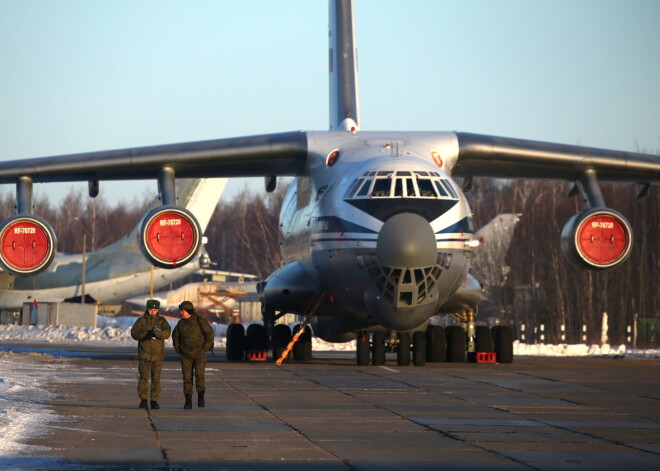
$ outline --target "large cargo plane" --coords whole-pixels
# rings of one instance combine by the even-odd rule
[[[31,213],[32,187],[34,182],[89,181],[92,195],[101,180],[157,178],[163,204],[145,216],[138,239],[144,255],[153,265],[171,269],[193,261],[200,249],[201,231],[194,215],[177,204],[175,178],[264,176],[267,190],[273,190],[278,176],[295,177],[282,206],[279,228],[284,265],[260,284],[265,327],[249,329],[246,336],[238,325],[229,328],[227,352],[230,359],[243,359],[246,349],[261,347],[265,337],[278,352],[291,336],[287,327],[274,324],[285,312],[303,315],[311,325],[314,335],[336,342],[357,339],[357,363],[383,364],[386,346],[396,350],[399,364],[414,363],[421,366],[427,360],[465,361],[466,354],[495,353],[499,362],[512,361],[512,334],[509,325],[492,330],[476,325],[476,306],[481,299],[479,282],[468,274],[473,253],[479,242],[472,225],[472,212],[462,190],[472,177],[560,179],[574,184],[584,208],[568,220],[562,234],[562,251],[573,265],[585,270],[607,270],[622,264],[629,255],[633,241],[632,229],[625,216],[608,207],[599,188],[600,181],[623,181],[637,184],[640,196],[660,180],[660,156],[462,132],[363,131],[360,117],[353,5],[350,0],[330,0],[330,129],[326,131],[298,131],[18,160],[0,163],[0,182],[16,184],[18,213],[0,225],[0,263],[15,276],[31,276],[46,269],[54,256],[55,235],[47,222]],[[451,314],[461,323],[446,330],[427,324],[436,314]],[[302,359],[308,358],[310,339],[303,334],[300,350]]]

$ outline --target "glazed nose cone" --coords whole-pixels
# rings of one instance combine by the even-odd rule
[[[399,213],[389,218],[382,227],[377,242],[377,255],[380,265],[390,267],[420,267],[434,265],[437,253],[435,234],[427,220],[417,214],[409,213]]]

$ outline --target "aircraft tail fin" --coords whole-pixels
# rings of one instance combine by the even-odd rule
[[[329,0],[329,18],[330,62],[329,66],[330,78],[330,130],[360,130],[359,109],[357,54],[355,39],[353,5],[352,0]]]

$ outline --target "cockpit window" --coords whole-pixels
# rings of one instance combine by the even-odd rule
[[[403,184],[402,186],[403,180],[404,179],[398,178],[394,180],[395,182],[394,195],[392,196],[398,197],[402,197],[404,196],[403,191]]]
[[[369,192],[369,191],[371,184],[371,179],[360,179],[363,183],[358,192],[356,196],[366,196]]]
[[[440,183],[442,183],[452,196],[453,198],[457,198],[457,195],[453,187],[449,182],[442,180],[440,180]]]
[[[346,199],[351,198],[354,194],[360,182],[360,179],[355,179],[349,188],[344,197]]]
[[[372,197],[389,197],[391,188],[391,178],[387,177],[378,177],[375,181],[372,193]]]
[[[404,179],[404,180],[406,184],[406,192],[408,197],[414,197],[419,196],[414,185],[414,183],[413,179],[408,178]]]
[[[445,179],[436,172],[418,171],[371,171],[365,173],[362,177],[353,181],[345,195],[345,199],[360,198],[408,198],[457,199],[458,195],[452,184]]]
[[[441,197],[449,197],[449,195],[445,188],[440,182],[439,180],[434,180],[435,187]]]

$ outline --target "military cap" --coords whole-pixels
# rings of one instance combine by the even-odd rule
[[[153,299],[149,299],[146,305],[147,309],[158,309],[160,305],[160,302],[157,300]]]
[[[195,310],[193,304],[189,301],[184,301],[179,305],[179,309],[181,310],[185,310],[191,314],[195,312]]]

